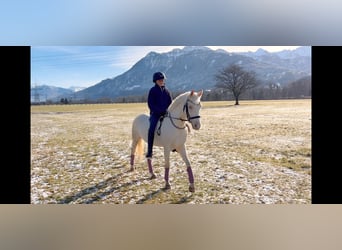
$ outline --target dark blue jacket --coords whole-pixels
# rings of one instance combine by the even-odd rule
[[[148,96],[148,106],[150,110],[150,115],[154,115],[159,116],[167,110],[172,101],[172,98],[170,93],[168,89],[164,86],[160,87],[159,85],[155,84],[155,86],[150,89]]]

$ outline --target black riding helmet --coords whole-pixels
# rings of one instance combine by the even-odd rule
[[[166,79],[166,77],[164,73],[162,72],[157,72],[153,74],[153,82],[156,83],[156,81],[162,79]]]

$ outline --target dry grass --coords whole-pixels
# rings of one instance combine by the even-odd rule
[[[163,154],[161,148],[155,147],[154,167],[158,179],[150,180],[145,160],[136,163],[136,171],[128,173],[131,137],[131,124],[136,115],[148,112],[146,104],[113,104],[38,106],[31,106],[31,204],[60,203],[99,203],[114,204],[125,203],[176,203],[209,204],[225,203],[234,204],[307,204],[311,203],[311,99],[304,100],[241,101],[239,106],[234,106],[232,102],[203,102],[201,113],[202,129],[191,132],[186,143],[195,178],[196,193],[192,194],[188,192],[187,175],[184,164],[177,153],[172,153],[171,158],[170,180],[172,189],[165,192],[160,189],[164,186],[163,173]]]

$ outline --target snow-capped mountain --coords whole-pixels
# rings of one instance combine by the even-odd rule
[[[50,101],[57,102],[63,97],[68,97],[72,95],[77,91],[84,89],[84,87],[78,87],[74,86],[69,88],[64,88],[45,85],[41,85],[37,86],[34,86],[31,90],[31,102],[43,102]]]
[[[255,72],[260,80],[265,84],[272,82],[282,85],[299,79],[303,77],[311,75],[311,47],[300,47],[295,50],[286,50],[279,52],[271,53],[264,50],[260,49],[255,52],[237,53],[231,53],[221,49],[217,50],[213,50],[203,46],[187,46],[182,49],[175,49],[169,52],[161,53],[151,52],[141,59],[126,72],[110,79],[105,79],[98,83],[88,88],[70,94],[70,98],[94,100],[105,98],[113,100],[118,97],[136,95],[142,95],[147,94],[151,86],[153,86],[152,77],[153,73],[157,71],[165,72],[167,78],[166,83],[171,92],[187,91],[192,89],[196,90],[205,89],[203,90],[213,89],[216,83],[215,76],[222,69],[234,63],[240,65],[246,70]]]

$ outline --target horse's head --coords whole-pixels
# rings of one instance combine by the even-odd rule
[[[201,105],[200,100],[203,93],[203,90],[196,92],[192,90],[189,95],[183,109],[186,113],[187,119],[191,124],[193,129],[198,130],[199,130],[201,126],[200,117],[199,112],[200,114]]]

